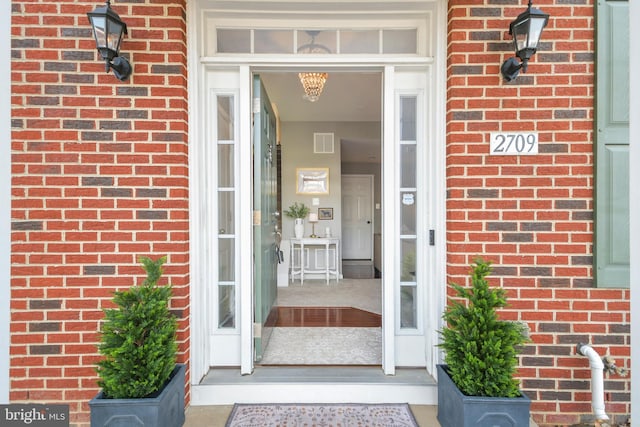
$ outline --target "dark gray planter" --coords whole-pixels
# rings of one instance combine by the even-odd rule
[[[91,414],[91,427],[181,427],[185,420],[184,402],[185,396],[185,377],[186,365],[178,364],[174,370],[171,379],[157,397],[132,399],[108,399],[103,397],[102,391],[93,399],[89,403]]]
[[[448,374],[445,365],[437,365],[438,377],[438,413],[437,418],[442,427],[528,427],[530,420],[530,399],[522,392],[521,397],[509,398],[483,397],[464,395],[457,387]]]

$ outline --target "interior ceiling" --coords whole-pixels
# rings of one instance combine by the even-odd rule
[[[376,122],[381,121],[381,74],[369,72],[328,72],[328,77],[320,98],[315,102],[309,102],[303,98],[304,92],[298,76],[298,72],[262,72],[260,75],[272,103],[276,106],[281,121],[296,121],[351,122],[355,121]]]
[[[304,92],[298,76],[298,72],[270,71],[260,73],[261,78],[270,99],[276,110],[281,122],[376,122],[381,123],[382,105],[382,78],[380,72],[328,72],[328,77],[320,98],[315,102],[310,102],[303,98]],[[381,148],[380,141],[342,140],[341,145],[342,162],[379,163],[381,158],[380,153]]]

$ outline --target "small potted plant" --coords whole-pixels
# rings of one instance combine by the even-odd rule
[[[99,352],[104,358],[98,362],[99,385],[102,389],[98,395],[89,402],[92,426],[131,425],[161,427],[181,427],[185,421],[184,407],[185,365],[176,364],[177,345],[176,341],[177,323],[175,316],[169,311],[169,302],[173,292],[170,285],[158,286],[166,256],[155,261],[143,256],[140,261],[147,275],[142,285],[115,292],[113,300],[117,307],[105,310],[105,319],[102,330]]]
[[[288,217],[295,219],[294,232],[295,238],[299,239],[303,237],[304,233],[304,224],[303,220],[306,218],[309,213],[309,208],[303,203],[294,202],[294,204],[290,206],[288,210],[284,211],[284,214]]]
[[[525,324],[500,319],[496,310],[507,305],[505,289],[490,287],[486,277],[491,271],[491,263],[476,259],[471,275],[472,284],[469,289],[452,283],[460,300],[453,300],[442,315],[447,325],[441,332],[441,347],[445,353],[445,365],[438,365],[438,419],[442,427],[491,427],[497,425],[529,426],[530,400],[519,390],[519,381],[514,377],[518,362],[517,355],[523,344],[528,341],[528,329]]]

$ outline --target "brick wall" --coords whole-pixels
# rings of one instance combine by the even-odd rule
[[[109,306],[113,290],[140,282],[144,276],[137,257],[169,255],[164,276],[175,286],[172,307],[179,317],[180,362],[188,361],[188,193],[186,37],[184,0],[112,0],[112,7],[128,25],[129,35],[123,40],[122,51],[133,63],[133,76],[124,84],[105,72],[103,63],[98,57],[86,13],[104,3],[100,1],[59,0],[12,0],[12,229],[10,395],[11,401],[51,402],[60,401],[71,404],[72,424],[88,423],[88,400],[98,392],[95,372],[97,332],[104,308]]]
[[[104,72],[104,64],[99,61],[85,14],[103,2],[71,0],[12,0],[12,195],[11,401],[70,402],[74,424],[87,423],[87,401],[97,393],[95,368],[98,323],[114,289],[128,286],[143,278],[136,257],[168,255],[166,275],[174,286],[173,307],[180,317],[181,361],[188,361],[188,222],[185,0],[113,0],[112,6],[130,27],[122,49],[135,67],[130,81],[122,83]],[[529,322],[533,340],[523,354],[520,374],[537,422],[547,425],[571,425],[591,412],[588,359],[574,354],[576,342],[590,342],[601,355],[612,354],[620,365],[629,367],[629,291],[596,289],[592,280],[593,220],[593,5],[590,1],[537,0],[536,5],[552,15],[539,53],[531,61],[528,72],[507,85],[499,75],[500,64],[512,54],[507,24],[525,8],[525,2],[454,0],[449,2],[449,39],[447,107],[448,278],[463,284],[472,259],[479,254],[495,262],[493,282],[509,289],[512,303],[504,316]],[[500,130],[539,131],[541,154],[534,156],[488,156],[489,132]],[[629,413],[630,381],[611,376],[605,381],[607,412],[620,418]]]
[[[522,355],[520,372],[523,388],[532,399],[533,418],[541,425],[564,426],[588,420],[591,413],[590,374],[588,358],[576,355],[575,345],[579,342],[591,343],[601,356],[611,354],[620,366],[630,368],[629,290],[596,289],[593,279],[593,208],[594,32],[594,6],[592,0],[563,1],[553,0],[535,1],[534,6],[551,15],[539,51],[532,59],[527,72],[508,84],[502,80],[499,68],[503,61],[514,55],[508,30],[509,23],[526,8],[526,2],[511,0],[450,0],[449,5],[448,28],[447,149],[448,275],[453,282],[464,283],[474,257],[480,255],[494,262],[493,283],[509,289],[511,307],[504,314],[506,318],[525,320],[532,330],[532,341]],[[532,156],[489,156],[489,133],[493,131],[538,131],[540,141],[539,154]],[[630,411],[630,380],[612,375],[605,378],[606,410],[619,421],[625,421]]]

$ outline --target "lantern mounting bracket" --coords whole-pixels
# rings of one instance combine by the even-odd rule
[[[107,74],[111,68],[113,69],[115,77],[122,81],[127,80],[132,72],[132,68],[128,60],[120,55],[120,45],[125,34],[127,34],[127,27],[116,12],[111,9],[110,4],[110,0],[106,0],[105,5],[97,7],[87,15],[92,27],[97,49],[105,63],[105,67]]]
[[[529,59],[535,54],[538,46],[543,29],[547,24],[550,16],[538,9],[532,8],[532,1],[529,0],[527,10],[519,15],[515,20],[510,23],[509,30],[509,34],[513,36],[513,44],[516,57],[522,61],[520,62],[514,57],[508,59],[501,65],[501,74],[506,81],[511,81],[515,79],[521,70],[526,74]]]

